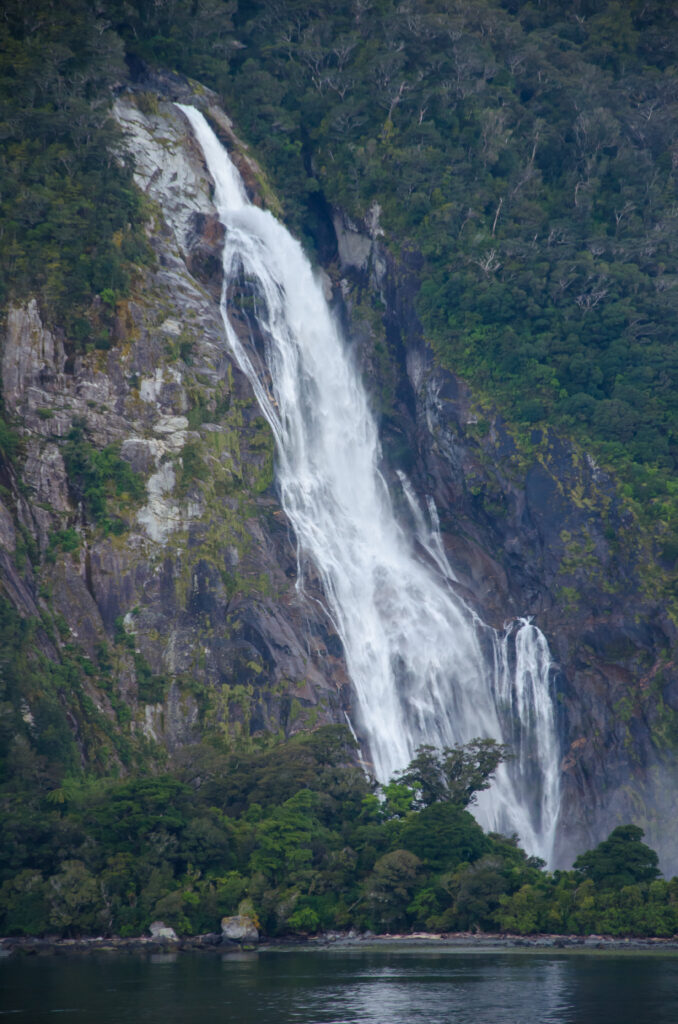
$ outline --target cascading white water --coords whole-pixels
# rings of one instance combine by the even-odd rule
[[[444,552],[433,507],[429,507],[429,526],[405,477],[400,480],[416,526],[412,535],[396,520],[387,486],[379,471],[379,441],[363,388],[302,247],[272,215],[250,204],[237,171],[202,115],[192,107],[180,106],[193,128],[215,185],[214,201],[225,229],[222,313],[227,340],[242,370],[249,377],[262,411],[273,431],[277,447],[277,478],[282,504],[297,534],[300,561],[310,558],[322,581],[330,613],[343,642],[347,666],[357,695],[359,731],[365,736],[375,774],[382,782],[407,765],[420,743],[443,747],[489,736],[512,745],[515,760],[500,768],[492,788],[481,795],[474,812],[484,828],[518,834],[529,852],[550,859],[559,802],[558,748],[550,688],[551,662],[546,641],[536,627],[524,620],[515,621],[502,636],[484,624],[453,590],[455,577]],[[249,294],[244,315],[254,327],[246,348],[230,322],[231,297],[238,289]]]

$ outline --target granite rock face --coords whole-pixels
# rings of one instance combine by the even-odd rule
[[[149,930],[153,939],[175,942],[179,941],[178,937],[174,929],[166,925],[161,921],[154,921],[149,926]]]
[[[23,616],[60,620],[61,638],[39,629],[38,642],[48,656],[58,660],[61,644],[72,644],[96,663],[105,644],[112,660],[112,692],[104,693],[88,681],[88,695],[100,712],[115,722],[121,702],[129,709],[119,727],[170,750],[199,739],[207,728],[233,737],[268,731],[289,734],[318,723],[342,720],[350,697],[338,639],[315,594],[296,588],[296,550],[273,486],[273,441],[246,382],[227,353],[219,311],[221,231],[211,199],[211,185],[183,114],[168,100],[160,98],[152,113],[143,113],[133,95],[119,99],[114,110],[136,157],[136,181],[154,206],[148,236],[155,255],[155,266],[142,271],[128,300],[116,303],[108,347],[81,351],[58,328],[48,329],[35,300],[9,310],[0,342],[3,400],[21,441],[20,459],[4,466],[0,502],[0,567],[2,589]],[[143,479],[144,498],[109,497],[109,511],[119,522],[115,532],[93,519],[81,489],[66,469],[75,430],[89,452],[112,451]],[[212,114],[222,134],[231,132],[229,120],[216,108]],[[17,559],[17,539],[32,544],[31,558]],[[255,166],[243,152],[238,159],[252,181]],[[209,105],[209,93],[197,101]]]
[[[258,943],[259,939],[259,933],[257,928],[252,919],[245,915],[236,915],[222,918],[221,924],[222,938],[227,940],[249,945]]]

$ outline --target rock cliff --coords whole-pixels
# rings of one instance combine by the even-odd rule
[[[341,717],[351,699],[337,638],[323,611],[321,595],[297,590],[295,546],[273,491],[272,440],[246,384],[226,352],[218,306],[220,286],[219,227],[210,198],[210,184],[181,113],[165,98],[145,96],[146,106],[133,97],[120,97],[114,110],[136,159],[136,180],[152,207],[149,234],[156,265],[138,276],[131,298],[104,312],[109,333],[100,347],[74,354],[70,339],[45,327],[35,300],[8,310],[2,345],[3,402],[20,435],[20,456],[5,468],[0,515],[0,550],[3,588],[21,614],[44,621],[37,640],[49,657],[59,660],[64,646],[73,645],[96,666],[106,648],[112,688],[106,694],[94,670],[87,687],[98,710],[121,730],[146,737],[162,751],[197,739],[210,728],[229,736],[289,732]],[[109,487],[105,511],[92,501],[93,490],[123,462],[141,488]],[[231,132],[225,115],[213,111],[223,131]]]
[[[136,181],[150,205],[149,237],[156,263],[139,274],[130,299],[101,310],[102,337],[81,351],[59,329],[49,330],[35,300],[8,310],[2,344],[3,401],[20,437],[20,453],[3,465],[0,496],[0,565],[3,589],[21,615],[40,622],[36,641],[47,658],[58,660],[75,648],[86,660],[85,691],[103,721],[160,756],[213,730],[232,738],[303,729],[344,718],[352,699],[339,641],[312,581],[298,588],[295,544],[275,495],[272,440],[247,385],[226,352],[219,312],[221,235],[204,166],[174,100],[196,102],[234,149],[247,186],[263,203],[266,181],[211,95],[172,78],[157,78],[118,98],[115,113],[136,161]],[[329,289],[358,355],[382,426],[386,473],[406,472],[419,496],[435,502],[444,542],[464,596],[496,627],[515,616],[531,615],[547,636],[559,668],[556,682],[564,783],[562,862],[624,820],[638,821],[664,857],[664,870],[675,871],[675,747],[678,740],[678,682],[675,623],[654,598],[649,554],[613,480],[585,453],[552,432],[537,432],[524,444],[492,407],[473,396],[463,382],[437,366],[421,335],[414,308],[418,285],[416,256],[393,260],[382,242],[376,203],[364,223],[354,223],[338,209],[323,227]],[[79,735],[87,706],[62,693],[72,727]]]
[[[577,852],[599,841],[620,822],[631,820],[643,825],[667,872],[677,872],[675,812],[678,777],[675,760],[678,717],[677,633],[675,620],[656,594],[662,564],[623,499],[616,481],[585,452],[553,431],[533,430],[527,439],[510,427],[490,404],[473,395],[463,381],[437,365],[421,334],[414,307],[419,284],[416,260],[393,261],[379,240],[373,216],[361,225],[334,214],[341,291],[352,314],[367,383],[381,412],[382,434],[391,465],[408,473],[420,497],[432,496],[439,515],[443,541],[464,598],[477,608],[483,619],[499,628],[514,616],[530,616],[546,634],[557,666],[556,691],[562,748],[563,798],[557,861],[569,864]],[[375,324],[374,307],[385,311]],[[384,368],[383,347],[390,355]]]

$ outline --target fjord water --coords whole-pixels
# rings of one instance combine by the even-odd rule
[[[382,781],[407,765],[420,743],[443,747],[485,736],[508,742],[515,759],[500,770],[491,790],[482,795],[475,812],[483,827],[507,833],[517,832],[528,851],[550,860],[559,806],[559,755],[551,690],[552,665],[547,643],[537,628],[526,620],[514,620],[501,634],[484,624],[455,591],[455,575],[444,554],[434,508],[421,511],[406,478],[401,475],[404,503],[410,509],[409,526],[396,518],[387,484],[380,471],[380,442],[363,387],[317,280],[299,244],[272,215],[250,204],[237,171],[202,115],[195,108],[180,106],[193,128],[215,185],[214,201],[224,228],[222,315],[227,339],[238,363],[251,382],[262,411],[271,426],[277,446],[277,481],[283,506],[295,530],[299,551],[298,587],[303,587],[304,567],[310,562],[320,578],[330,614],[341,640],[358,704],[354,728],[366,741],[375,775]]]
[[[64,957],[0,962],[0,1018],[42,1024],[57,1020],[64,1024],[114,1024],[131,1020],[137,1024],[378,1024],[674,1024],[678,1018],[678,958],[659,955],[523,953],[457,950],[421,952],[356,951],[258,953],[233,956],[179,954],[145,958],[122,955],[81,959]]]

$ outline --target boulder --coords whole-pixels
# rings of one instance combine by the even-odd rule
[[[258,930],[252,919],[244,915],[236,915],[231,917],[224,917],[221,922],[222,938],[231,941],[249,944],[258,942],[259,938]]]
[[[176,933],[174,929],[166,925],[161,921],[155,921],[149,925],[149,930],[153,939],[167,940],[172,941],[179,941]]]

